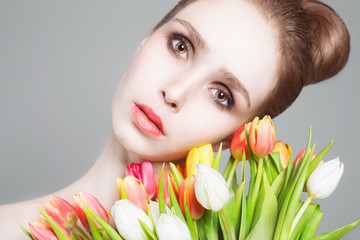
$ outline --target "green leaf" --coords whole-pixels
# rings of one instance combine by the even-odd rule
[[[242,199],[242,205],[240,226],[239,237],[238,239],[240,240],[244,240],[246,237],[248,232],[247,227],[248,224],[246,223],[247,219],[247,210],[246,205],[247,207],[246,198],[246,192],[245,187],[244,187]]]
[[[206,236],[208,240],[217,240],[219,239],[218,234],[218,213],[210,210],[206,210],[204,215],[203,217],[205,221],[206,231]]]
[[[212,165],[212,168],[218,171],[219,171],[220,165],[221,156],[222,150],[222,143],[220,143],[220,146],[218,152],[214,161]]]
[[[278,173],[280,173],[283,169],[280,158],[280,153],[278,152],[273,152],[268,154],[268,161],[271,161],[272,165],[274,166]]]
[[[314,212],[319,211],[320,211],[320,206],[316,204],[310,204],[306,209],[300,218],[298,222],[292,232],[290,236],[289,240],[298,240],[304,228],[308,221],[312,216]]]
[[[60,240],[70,240],[70,239],[67,235],[58,225],[43,209],[39,209],[39,210],[41,214],[45,219],[53,230],[56,235],[59,239]]]
[[[286,170],[282,170],[280,173],[275,179],[271,185],[271,189],[274,193],[277,197],[278,196],[285,180],[286,174]]]
[[[102,237],[91,215],[88,207],[84,204],[83,205],[84,212],[85,214],[90,227],[92,239],[97,240],[102,240]]]
[[[320,212],[320,207],[317,207],[308,221],[305,226],[301,234],[300,239],[301,240],[305,240],[312,239],[317,229],[319,223],[323,214],[323,212]]]
[[[178,188],[180,188],[180,186],[183,180],[184,180],[181,173],[178,170],[174,164],[170,162],[171,171],[172,171],[177,187]]]
[[[71,235],[71,240],[81,240],[79,236],[77,235],[72,231],[71,230],[70,237]]]
[[[331,231],[315,236],[312,240],[335,240],[339,239],[349,232],[351,230],[357,225],[359,224],[360,220],[359,218],[358,220],[343,227],[335,230]]]
[[[224,238],[226,239],[230,239],[230,240],[235,238],[235,212],[234,210],[236,205],[235,200],[235,196],[234,192],[230,187],[229,189],[229,199],[226,205],[221,209],[220,216],[220,225],[224,236],[228,236]]]
[[[232,156],[230,156],[230,157],[224,171],[222,175],[223,175],[224,179],[227,179],[230,173],[232,166],[235,161],[234,157]]]
[[[27,235],[30,239],[35,240],[30,232],[26,229],[19,223],[18,223],[23,232]]]
[[[319,163],[324,157],[330,149],[333,143],[333,139],[323,150],[322,149],[318,155],[311,161],[306,175],[306,179],[307,179],[317,166]]]
[[[121,240],[123,239],[118,233],[115,229],[99,216],[89,208],[87,206],[87,208],[90,213],[99,224],[106,233],[114,240]]]
[[[186,222],[186,221],[184,217],[178,202],[175,194],[171,183],[168,184],[169,188],[169,195],[172,207],[174,209],[175,213],[175,215],[181,219],[185,224]]]
[[[158,239],[154,233],[141,219],[138,219],[139,222],[146,236],[146,239],[149,240],[158,240]]]
[[[271,189],[268,181],[265,174],[262,174],[262,183],[260,188],[258,201],[256,207],[251,231],[245,240],[272,240],[274,233],[276,224],[277,216],[277,199],[275,195]]]
[[[245,185],[246,181],[244,180],[239,186],[236,191],[235,194],[235,214],[234,221],[235,219],[234,225],[235,233],[238,238],[240,227],[241,215],[242,203],[243,193],[245,190]]]
[[[187,206],[187,203],[186,194],[184,194],[184,209],[187,225],[190,231],[191,237],[192,240],[198,240],[198,239],[195,227],[194,228],[194,223],[191,216],[190,212]]]
[[[165,205],[164,193],[163,186],[164,168],[165,162],[162,166],[160,181],[159,186],[159,191],[158,198],[159,206],[160,216],[161,214],[165,214],[167,213]],[[170,181],[169,184],[171,184]]]

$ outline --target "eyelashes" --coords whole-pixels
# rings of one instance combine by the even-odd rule
[[[168,39],[168,46],[169,50],[175,57],[179,58],[184,61],[188,61],[189,59],[195,55],[195,48],[189,38],[181,33],[175,32],[169,34]],[[234,105],[234,100],[231,92],[225,84],[218,82],[214,83],[211,83],[212,87],[209,87],[210,94],[212,99],[216,105],[218,107],[223,110],[230,110]]]
[[[168,38],[168,47],[171,52],[182,59],[186,61],[193,55],[194,55],[194,47],[189,39],[182,34],[178,33],[171,33],[169,37]]]

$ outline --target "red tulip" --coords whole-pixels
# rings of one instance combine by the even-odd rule
[[[251,122],[245,124],[237,131],[232,139],[230,147],[230,151],[233,157],[237,159],[242,160],[243,156],[244,152],[247,160],[249,157],[247,140],[246,139],[245,125],[248,131],[249,131],[251,126]]]
[[[163,188],[165,204],[170,207],[171,205],[169,194],[169,179],[172,186],[172,187],[177,198],[178,196],[178,189],[174,178],[173,175],[165,170],[164,169],[163,176]],[[160,177],[159,175],[156,186],[156,199],[158,200],[159,191]]]
[[[75,210],[83,226],[88,230],[90,230],[90,228],[83,208],[83,204],[84,204],[104,220],[108,222],[109,222],[109,216],[105,209],[104,208],[94,196],[88,193],[84,192],[80,192],[79,194],[74,194],[73,198]],[[97,225],[98,228],[100,228],[100,225],[95,221]]]
[[[141,181],[134,177],[130,175],[128,177],[127,175],[124,179],[118,178],[117,181],[117,187],[120,195],[120,199],[125,198],[121,196],[121,187],[123,187],[126,193],[127,197],[127,199],[133,203],[137,206],[145,211],[147,209],[148,203],[148,196],[145,188]]]
[[[74,208],[70,203],[63,199],[57,196],[51,194],[50,198],[50,202],[46,202],[44,205],[44,209],[57,223],[62,225],[65,229],[71,229],[74,225],[75,227],[78,218],[77,216]]]
[[[184,195],[186,195],[186,198],[187,206],[190,212],[191,217],[194,219],[198,219],[204,214],[205,210],[205,209],[197,200],[195,194],[195,183],[196,177],[193,175],[187,178],[181,183],[179,191],[179,204],[182,211],[185,216],[184,205]]]
[[[252,121],[249,134],[249,140],[250,146],[254,154],[260,158],[262,158],[273,150],[275,143],[275,132],[274,125],[270,117],[271,116],[266,115],[263,119],[259,120],[258,116]]]
[[[304,156],[306,149],[305,147],[304,149],[299,152],[295,159],[293,163],[293,167],[296,167],[294,166],[299,165],[301,160]],[[317,166],[317,167],[325,163],[322,159]],[[318,155],[314,154],[313,155],[311,158],[310,162]]]
[[[149,199],[152,199],[155,194],[156,190],[155,177],[153,164],[147,161],[145,161],[140,164],[132,163],[126,167],[126,176],[131,175],[140,180],[144,186],[148,195]]]
[[[37,220],[29,223],[30,231],[35,240],[59,240],[50,226],[46,221],[42,220]],[[68,232],[65,230],[64,228],[64,232]]]

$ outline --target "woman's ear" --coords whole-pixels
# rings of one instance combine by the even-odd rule
[[[233,137],[233,134],[231,134],[231,135],[219,141],[212,144],[212,147],[214,152],[218,152],[221,142],[222,144],[222,150],[225,150],[229,148]]]

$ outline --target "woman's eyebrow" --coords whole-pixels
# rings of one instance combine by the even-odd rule
[[[225,69],[221,69],[220,72],[221,76],[226,82],[229,85],[236,91],[240,92],[243,96],[245,99],[247,103],[247,107],[250,108],[251,104],[248,91],[238,78],[237,78],[230,72]],[[202,37],[200,33],[193,27],[191,23],[185,20],[178,18],[174,18],[174,22],[175,21],[179,23],[186,28],[190,35],[191,39],[195,39],[194,40],[197,46],[199,46],[201,50],[205,52],[209,52],[210,50],[206,42]]]
[[[247,103],[247,107],[250,108],[251,104],[249,94],[246,88],[245,87],[237,77],[236,77],[230,72],[223,68],[223,69],[220,70],[221,74],[220,76],[221,76],[228,85],[236,91],[240,92],[243,96],[245,99]]]
[[[201,50],[205,52],[209,52],[210,50],[206,42],[202,37],[200,33],[193,27],[191,23],[185,20],[178,18],[174,18],[174,22],[175,21],[179,23],[185,27],[189,33],[192,40],[193,39],[195,41],[196,45],[200,47]]]

